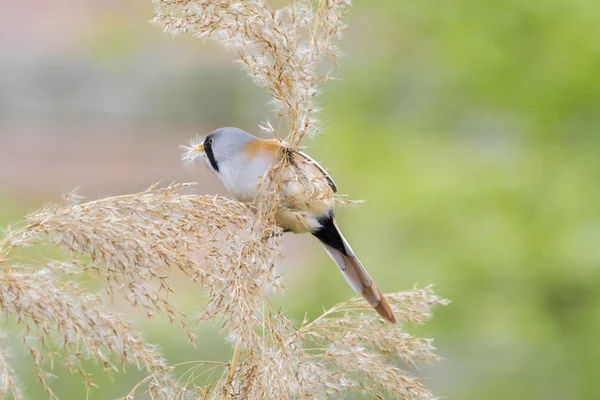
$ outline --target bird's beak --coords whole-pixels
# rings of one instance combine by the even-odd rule
[[[193,149],[192,150],[196,152],[204,152],[204,144],[202,143],[198,144],[197,146],[193,147]]]

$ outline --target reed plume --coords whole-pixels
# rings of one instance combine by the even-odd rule
[[[424,324],[431,316],[432,307],[447,302],[433,294],[431,287],[386,295],[401,324],[393,325],[381,321],[362,298],[354,298],[327,311],[314,320],[294,321],[271,307],[267,296],[285,289],[275,267],[281,250],[273,215],[284,200],[278,197],[278,187],[284,179],[300,179],[285,175],[283,165],[274,165],[263,181],[267,195],[252,206],[218,196],[197,195],[190,192],[190,184],[176,184],[163,188],[152,187],[140,193],[82,202],[74,195],[68,196],[64,204],[50,206],[25,217],[16,227],[9,227],[0,244],[0,310],[22,327],[22,341],[34,361],[34,371],[50,398],[57,398],[48,381],[53,365],[60,362],[83,379],[89,390],[95,385],[84,361],[96,360],[111,374],[131,364],[147,371],[148,376],[123,397],[133,399],[145,394],[154,399],[267,399],[338,398],[348,392],[409,399],[431,399],[435,397],[406,369],[437,360],[431,340],[412,336],[403,329],[408,324]],[[210,38],[234,49],[250,76],[272,95],[275,114],[284,127],[278,132],[267,120],[262,128],[295,149],[318,130],[317,97],[323,82],[329,79],[339,53],[334,43],[344,29],[342,18],[348,2],[339,0],[297,1],[277,10],[266,1],[154,0],[156,16],[151,21],[173,34],[189,33],[202,38]],[[194,364],[219,371],[219,376],[200,385],[179,379],[177,367],[169,366],[158,349],[146,341],[109,307],[106,300],[118,295],[145,316],[165,315],[194,341],[194,325],[172,302],[171,271],[178,270],[205,292],[208,300],[196,321],[217,321],[234,351],[230,362],[198,361]],[[0,348],[0,389],[2,397],[25,398],[11,365],[8,348]],[[67,257],[30,256],[22,249],[33,246],[42,250],[54,245]],[[79,274],[91,275],[103,285],[96,293],[76,282]]]

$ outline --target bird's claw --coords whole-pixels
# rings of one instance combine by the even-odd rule
[[[282,237],[284,233],[291,231],[287,229],[273,229],[270,234],[265,235],[264,239],[269,239]]]

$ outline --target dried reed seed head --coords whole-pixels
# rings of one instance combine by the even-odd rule
[[[204,136],[196,136],[190,140],[189,146],[181,145],[182,152],[181,161],[185,164],[189,166],[193,165],[196,160],[202,156],[202,152],[198,151],[198,147],[202,144],[204,140]]]
[[[271,289],[281,290],[281,282],[275,271],[275,261],[279,254],[278,238],[272,236],[275,211],[291,203],[304,201],[285,185],[320,186],[297,172],[285,157],[270,169],[262,183],[265,195],[252,207],[224,198],[183,194],[184,184],[84,203],[71,194],[66,205],[49,207],[28,217],[19,229],[9,229],[0,246],[0,309],[23,326],[24,341],[34,361],[34,371],[51,397],[55,396],[47,382],[48,372],[44,369],[56,356],[51,350],[57,345],[63,349],[63,364],[81,375],[89,389],[94,385],[81,362],[88,358],[97,359],[108,370],[134,363],[150,372],[150,376],[133,389],[127,398],[133,398],[141,390],[154,399],[197,398],[219,399],[284,398],[326,398],[350,390],[368,392],[379,397],[384,391],[395,397],[429,399],[433,396],[395,361],[397,357],[408,366],[436,360],[431,340],[410,336],[399,327],[382,323],[361,299],[352,299],[299,326],[272,309],[264,294]],[[272,9],[266,1],[155,0],[155,22],[173,34],[190,33],[200,37],[209,37],[234,48],[255,82],[267,88],[274,100],[276,115],[286,123],[287,141],[295,150],[304,136],[313,134],[318,126],[315,98],[323,81],[330,78],[330,71],[320,74],[317,67],[328,57],[335,64],[337,52],[334,41],[345,27],[341,21],[346,0],[296,1],[281,9]],[[91,296],[72,282],[56,279],[86,271],[100,279],[108,294],[120,294],[145,314],[163,313],[173,321],[179,321],[194,339],[181,312],[170,302],[169,269],[177,268],[208,291],[208,302],[198,320],[218,320],[236,349],[231,365],[214,362],[223,373],[214,381],[200,388],[174,381],[162,355],[133,332],[128,324],[105,308],[99,296]],[[388,296],[395,313],[405,322],[422,323],[429,319],[431,306],[444,303],[427,288]],[[23,262],[14,251],[27,245],[53,243],[70,251],[70,260],[45,260],[35,265]],[[17,398],[21,396],[4,352],[0,351],[0,390]],[[183,161],[194,161],[196,142],[186,149]],[[275,136],[283,137],[267,121],[261,128]],[[308,194],[316,198],[325,196],[318,188]]]
[[[349,2],[340,0],[320,1],[316,8],[313,1],[304,0],[292,2],[289,6],[274,10],[267,1],[214,1],[154,0],[155,14],[152,23],[163,26],[166,32],[176,35],[188,33],[200,38],[212,38],[225,45],[234,48],[244,66],[256,84],[266,87],[273,98],[271,104],[275,104],[275,115],[285,120],[289,134],[287,140],[293,148],[297,147],[304,136],[314,134],[318,127],[316,99],[324,78],[331,79],[330,68],[334,66],[339,52],[333,42],[340,37],[345,26],[342,22],[342,15]],[[333,62],[323,71],[318,71],[318,65],[328,58]]]
[[[91,376],[87,374],[83,368],[83,362],[89,359],[97,359],[107,373],[118,370],[128,364],[134,364],[153,372],[157,372],[152,381],[156,384],[171,388],[177,387],[176,382],[168,377],[167,365],[163,357],[152,346],[147,344],[131,329],[130,325],[108,311],[97,297],[87,294],[72,282],[60,282],[48,278],[47,274],[12,272],[4,271],[0,276],[0,306],[5,316],[12,316],[23,328],[24,343],[34,360],[34,372],[47,391],[49,397],[53,397],[52,391],[47,381],[48,373],[42,368],[49,363],[52,364],[55,357],[62,353],[63,361],[70,372],[80,374],[86,383],[91,387]],[[5,388],[18,398],[19,393],[11,383]],[[5,375],[11,373],[8,364],[3,364]],[[61,349],[59,353],[44,351],[50,348]],[[5,383],[13,382],[8,378],[4,378]],[[6,362],[6,357],[1,357],[0,362]]]
[[[314,398],[323,399],[337,396],[342,392],[357,391],[379,396],[383,393],[389,393],[396,398],[419,399],[434,399],[433,395],[413,376],[401,368],[396,361],[397,356],[404,361],[407,367],[437,360],[431,340],[414,337],[369,315],[362,301],[356,298],[329,310],[314,321],[299,327],[280,314],[271,310],[263,317],[264,333],[259,353],[246,358],[238,368],[235,379],[227,387],[229,398]],[[413,310],[406,310],[409,314],[444,302],[427,288],[398,294],[392,297],[392,304],[399,307],[401,302],[410,303]]]
[[[12,369],[11,365],[12,357],[5,348],[4,343],[5,336],[4,332],[0,331],[0,397],[6,396],[11,392],[13,399],[20,400],[25,398],[22,388],[17,380],[15,371]]]
[[[98,299],[86,296],[84,291],[68,282],[60,284],[52,276],[56,274],[74,274],[84,269],[104,281],[108,293],[120,293],[135,307],[145,310],[149,316],[157,312],[184,323],[185,318],[169,301],[168,269],[178,268],[201,284],[236,274],[230,259],[240,258],[231,244],[236,230],[247,226],[250,220],[248,206],[224,198],[183,194],[182,190],[190,185],[184,184],[161,189],[153,189],[134,195],[121,196],[80,204],[50,207],[28,216],[26,226],[12,232],[0,242],[0,253],[8,255],[16,248],[49,240],[71,251],[72,261],[49,261],[44,267],[19,265],[19,275],[0,274],[4,283],[0,291],[0,306],[5,314],[15,316],[32,338],[41,338],[41,345],[51,343],[58,334],[65,353],[65,362],[71,370],[83,374],[81,360],[94,357],[111,370],[116,365],[109,355],[115,353],[122,364],[132,362],[150,371],[167,367],[160,355],[131,333],[129,326],[110,314]],[[36,363],[36,371],[51,396],[51,389],[45,382],[45,353],[33,341],[27,341]],[[159,379],[161,375],[155,374],[149,382],[157,393],[169,393],[176,385],[171,381],[167,387]],[[198,262],[196,254],[199,248],[205,249],[215,261],[211,270]],[[272,274],[268,269],[258,267],[251,278],[264,284],[271,279],[260,274]],[[86,347],[86,354],[78,350],[82,342]],[[259,250],[258,254],[271,254]],[[257,259],[261,267],[266,264]]]

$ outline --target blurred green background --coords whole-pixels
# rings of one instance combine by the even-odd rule
[[[339,222],[354,249],[385,292],[434,283],[437,293],[453,301],[448,307],[438,308],[431,323],[412,331],[434,338],[444,361],[421,369],[425,384],[447,399],[599,399],[600,366],[600,211],[600,24],[600,2],[594,0],[492,1],[355,1],[347,19],[349,26],[340,45],[346,54],[336,75],[343,80],[326,84],[322,98],[324,133],[306,143],[309,152],[330,171],[342,193],[368,202],[358,208],[338,210]],[[0,21],[0,221],[3,226],[79,185],[83,194],[93,197],[138,191],[157,181],[201,181],[200,192],[224,193],[216,179],[201,165],[191,172],[180,166],[178,145],[221,126],[234,125],[256,133],[258,123],[269,117],[268,97],[233,64],[234,56],[215,44],[185,37],[173,39],[147,23],[152,13],[151,0],[52,2],[32,1],[3,4]],[[286,236],[283,265],[289,290],[278,302],[294,317],[317,316],[322,308],[346,300],[352,293],[324,251],[308,237]],[[201,359],[227,359],[230,351],[211,327],[199,327],[199,349],[192,349],[178,331],[160,319],[149,322],[132,312],[136,325],[161,346],[172,363]],[[42,398],[40,389],[31,378],[29,362],[13,339],[16,368],[30,398]],[[93,392],[94,399],[122,396],[142,375],[105,383],[104,390]],[[55,389],[65,398],[84,398],[76,377],[61,380]],[[189,313],[199,309],[203,296],[188,286],[177,300]]]

